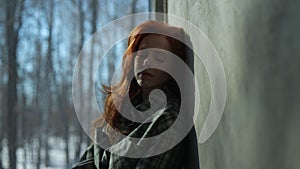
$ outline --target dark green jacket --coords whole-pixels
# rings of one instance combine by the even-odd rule
[[[197,141],[196,133],[193,126],[190,131],[180,142],[170,149],[160,154],[149,157],[141,158],[132,158],[120,156],[112,153],[107,149],[101,147],[95,143],[88,148],[82,156],[80,160],[72,169],[183,169],[181,168],[190,169],[199,169],[199,161]],[[149,137],[156,136],[167,130],[173,131],[168,136],[172,137],[181,130],[182,126],[178,126],[176,129],[170,128],[177,118],[180,106],[180,98],[171,96],[173,91],[166,89],[165,93],[169,96],[166,104],[160,113],[153,113],[154,118],[151,122],[139,123],[129,121],[124,118],[121,119],[118,124],[127,131],[131,131],[127,137],[120,139],[121,140],[132,138],[137,138],[142,141]],[[102,128],[95,133],[95,141],[100,140],[98,143],[107,138],[107,134]],[[148,110],[150,106],[149,102],[145,101],[134,107],[139,110]],[[126,152],[129,148],[126,145],[118,147],[116,148]],[[157,139],[156,145],[160,146],[160,144],[165,143],[169,141]],[[157,96],[155,105],[159,105],[161,96]],[[134,113],[132,114],[135,116],[138,114]]]

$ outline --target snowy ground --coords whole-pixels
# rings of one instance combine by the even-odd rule
[[[46,168],[44,164],[41,164],[40,169],[65,169],[66,167],[66,157],[65,152],[64,150],[66,145],[64,140],[62,138],[52,137],[48,139],[50,147],[49,148],[50,162],[50,166],[52,167],[47,167]],[[34,144],[35,146],[34,140],[29,146],[29,144],[21,148],[17,148],[17,169],[35,169],[36,167],[35,160],[36,162],[37,156],[36,151],[34,150],[32,155],[32,148],[35,150]],[[3,150],[2,153],[2,160],[4,169],[8,169],[8,149],[6,140],[5,139],[2,143]],[[74,155],[76,138],[71,136],[70,141],[70,145],[69,150],[71,159],[74,159]],[[42,148],[42,161],[43,162],[44,155],[44,151]],[[83,150],[88,146],[83,144],[82,146],[82,150]],[[26,151],[26,160],[25,157],[25,149]],[[71,165],[72,167],[72,163],[71,161]]]

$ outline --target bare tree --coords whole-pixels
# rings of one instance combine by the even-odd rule
[[[91,54],[90,55],[92,56],[90,60],[89,67],[90,68],[88,72],[89,72],[88,87],[88,95],[91,96],[94,88],[94,82],[93,75],[92,73],[94,69],[94,65],[95,49],[95,38],[92,38]],[[92,24],[91,34],[94,34],[97,30],[97,18],[98,4],[97,0],[92,0],[90,5],[92,9],[92,13],[91,26]],[[90,116],[90,113],[88,112],[94,111],[96,111],[91,109],[91,106],[88,106],[87,109],[88,114],[86,115]],[[91,117],[89,117],[90,121],[92,121]]]
[[[72,80],[70,75],[73,71],[74,61],[84,45],[87,36],[96,32],[100,25],[122,16],[140,10],[136,7],[138,0],[132,0],[128,2],[128,6],[133,8],[121,8],[119,4],[125,2],[113,1],[92,0],[84,1],[80,0],[70,1],[39,1],[35,2],[20,0],[2,0],[0,4],[0,77],[0,101],[0,133],[0,144],[5,143],[3,139],[7,140],[8,152],[8,159],[2,151],[6,145],[0,145],[0,169],[2,169],[3,160],[9,159],[9,168],[15,169],[17,160],[16,151],[18,146],[24,149],[23,168],[29,166],[25,164],[31,160],[38,169],[44,165],[49,166],[51,157],[49,153],[53,145],[49,138],[63,138],[65,143],[64,152],[66,158],[65,165],[68,169],[71,160],[77,161],[82,151],[82,145],[91,142],[76,118],[71,98]],[[94,89],[93,75],[83,76],[97,68],[93,58],[83,63],[79,58],[78,63],[87,64],[91,67],[80,68],[80,81],[81,89],[80,94],[81,104],[86,100],[83,96],[85,91],[92,93]],[[107,59],[104,69],[108,68],[111,74],[115,68],[115,60],[119,52],[113,48],[112,56]],[[98,56],[101,49],[96,38],[89,50],[89,54]],[[93,112],[89,106],[83,104],[80,112]],[[75,145],[75,151],[69,147]],[[114,36],[117,31],[107,36]],[[75,142],[70,139],[75,137]],[[107,80],[105,75],[103,79]]]
[[[23,8],[24,1],[8,0],[6,2],[6,43],[8,51],[8,91],[7,114],[7,137],[8,141],[9,159],[9,165],[10,169],[16,169],[16,160],[17,138],[17,117],[16,119],[17,111],[16,107],[17,103],[17,81],[18,77],[17,70],[17,49],[19,38],[19,31],[22,24],[22,19],[21,15]]]
[[[79,53],[83,46],[84,38],[84,31],[85,33],[84,24],[84,18],[85,18],[82,1],[80,0],[78,0],[77,4],[79,12],[79,37],[80,35],[78,49],[77,53]],[[78,122],[74,125],[76,126],[77,136],[79,137],[76,145],[75,152],[75,157],[74,161],[76,161],[79,159],[81,151],[81,145],[83,141],[84,133],[82,130],[81,126]],[[80,99],[81,99],[80,103],[83,103],[84,99],[83,98],[83,91],[82,66],[82,60],[79,60],[83,58],[80,57],[78,62],[80,76],[79,77],[80,89],[79,94],[80,92]],[[84,105],[81,105],[80,108],[83,109]],[[84,110],[80,110],[81,112]]]
[[[49,120],[51,116],[53,102],[52,101],[52,97],[51,88],[53,88],[53,68],[53,35],[53,31],[54,9],[54,2],[52,1],[43,1],[43,9],[45,13],[48,28],[47,47],[46,57],[43,63],[40,63],[43,65],[44,71],[43,70],[44,74],[43,79],[41,79],[41,83],[42,97],[42,117],[41,123],[42,121],[42,142],[44,149],[45,157],[44,161],[46,167],[50,166],[49,145],[49,140],[50,122]]]
[[[0,114],[0,144],[1,144],[4,144],[2,142],[5,137],[6,133],[4,129],[6,126],[4,125],[6,120],[6,117],[7,105],[4,101],[4,98],[6,98],[7,93],[5,89],[6,87],[5,77],[7,73],[6,68],[7,64],[5,63],[6,53],[5,43],[2,42],[5,40],[4,31],[3,31],[5,28],[5,24],[4,22],[0,22],[0,77],[2,77],[0,80],[0,105],[1,109]],[[0,10],[3,14],[5,12],[5,8],[3,3],[1,1],[0,6]],[[0,158],[0,169],[3,169],[2,158]],[[2,145],[0,147],[0,157],[2,157],[2,153],[3,147]],[[3,20],[5,19],[1,17],[2,21]]]
[[[42,63],[41,65],[42,53],[42,47],[41,40],[38,38],[35,43],[36,54],[35,52],[36,57],[34,58],[36,58],[35,63],[36,61],[36,68],[35,66],[36,71],[34,81],[35,79],[35,92],[34,109],[35,113],[37,116],[37,126],[41,126],[42,125],[41,120],[42,122],[41,109],[41,100],[40,102],[41,96],[41,82],[41,69]],[[36,168],[39,169],[41,164],[41,149],[42,135],[42,131],[40,127],[38,127],[37,133],[36,133],[38,137],[37,140],[37,155]],[[41,29],[41,25],[39,19],[37,25],[39,32]]]

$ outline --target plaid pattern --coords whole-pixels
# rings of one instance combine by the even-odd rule
[[[130,158],[121,156],[111,153],[107,150],[100,147],[96,144],[91,145],[86,151],[80,160],[80,162],[72,169],[87,169],[85,168],[94,169],[180,169],[184,168],[185,160],[186,153],[188,142],[187,144],[186,138],[179,143],[175,146],[169,150],[161,154],[150,157],[144,158]],[[119,122],[119,126],[123,129],[129,131],[128,136],[124,139],[132,137],[137,138],[141,141],[145,138],[155,136],[169,129],[172,125],[176,119],[180,108],[180,98],[176,97],[173,97],[172,90],[169,88],[163,88],[164,91],[168,97],[167,103],[163,103],[164,99],[159,93],[153,96],[154,98],[152,104],[157,106],[154,110],[151,122],[141,123],[133,122],[125,118],[121,118]],[[150,103],[146,100],[136,106],[136,109],[143,111],[150,109]],[[96,133],[96,140],[99,139],[99,140],[103,139],[103,134],[106,131],[102,129]],[[171,130],[172,136],[176,134],[180,129],[181,127]],[[133,116],[137,116],[137,114],[131,114],[134,119]],[[120,141],[125,138],[124,137],[117,140]],[[125,149],[120,146],[119,149]],[[166,107],[163,109],[161,108]]]

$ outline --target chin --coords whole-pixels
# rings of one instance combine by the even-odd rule
[[[153,86],[144,82],[140,82],[142,83],[138,83],[140,87],[144,89],[148,89],[153,88]]]

